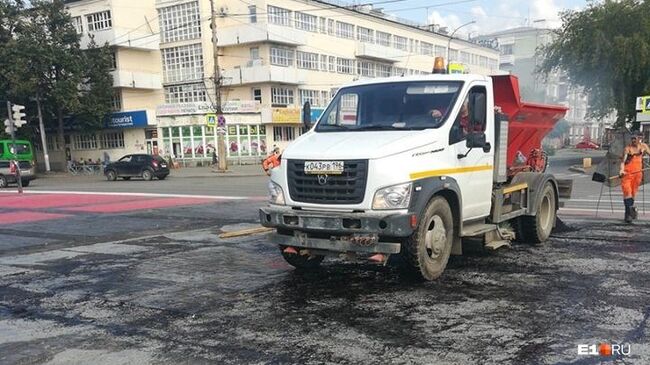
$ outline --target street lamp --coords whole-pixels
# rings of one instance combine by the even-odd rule
[[[476,21],[472,20],[474,21],[471,21],[461,25],[454,30],[449,37],[447,48],[447,53],[446,58],[448,65],[450,61],[450,48],[451,42],[455,33],[460,29],[466,26],[476,23]]]

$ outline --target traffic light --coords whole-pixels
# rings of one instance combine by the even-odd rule
[[[17,129],[28,122],[24,119],[23,119],[26,115],[26,114],[22,112],[24,111],[25,107],[21,105],[15,104],[12,107],[13,114],[12,115],[13,122]]]
[[[5,119],[4,123],[5,127],[5,130],[6,134],[11,135],[11,126],[10,126],[12,122],[9,119]]]

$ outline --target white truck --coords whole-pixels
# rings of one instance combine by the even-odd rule
[[[526,103],[520,100],[517,79],[513,76],[485,76],[466,74],[433,74],[358,81],[340,88],[317,122],[311,126],[308,104],[303,109],[303,119],[308,130],[283,151],[280,166],[271,171],[270,204],[259,210],[260,224],[277,229],[267,237],[278,246],[287,262],[298,268],[315,268],[327,255],[386,262],[391,254],[401,254],[410,267],[429,280],[437,279],[446,267],[450,254],[462,254],[462,237],[480,237],[488,247],[497,248],[515,239],[533,242],[546,241],[555,225],[560,193],[570,196],[570,188],[545,172],[547,160],[540,148],[541,140],[566,113],[566,107]]]

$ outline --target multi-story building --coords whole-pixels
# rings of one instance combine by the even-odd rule
[[[312,116],[317,117],[339,86],[360,78],[394,76],[431,72],[435,56],[445,56],[450,43],[450,60],[465,63],[468,71],[487,75],[497,70],[499,55],[497,51],[468,42],[432,32],[369,7],[355,7],[329,1],[275,0],[259,1],[225,0],[216,2],[219,67],[223,85],[221,92],[226,122],[225,135],[229,158],[239,160],[258,160],[274,145],[283,147],[301,133],[300,119],[302,103],[309,101],[312,107]],[[162,152],[183,159],[197,160],[208,158],[216,144],[218,129],[206,124],[206,116],[210,119],[216,97],[213,86],[214,55],[211,41],[210,0],[157,0],[163,75],[164,103],[158,107],[157,118]]]
[[[565,117],[570,126],[564,142],[570,145],[574,145],[585,138],[597,140],[601,137],[604,130],[611,123],[592,120],[588,117],[588,98],[579,87],[572,86],[564,72],[556,72],[543,79],[539,76],[536,70],[543,60],[542,56],[538,50],[552,41],[554,36],[553,30],[544,28],[532,27],[518,27],[478,37],[477,41],[487,44],[493,44],[498,46],[501,53],[499,65],[500,69],[518,76],[522,95],[525,100],[536,102],[561,104],[570,108]]]
[[[95,133],[79,133],[72,130],[66,130],[64,147],[60,145],[54,132],[47,136],[48,149],[54,169],[65,166],[66,157],[77,160],[100,159],[104,152],[108,152],[111,158],[115,159],[129,153],[153,153],[158,147],[155,110],[157,106],[163,102],[159,41],[154,0],[68,0],[66,6],[80,35],[82,48],[87,48],[92,37],[99,46],[108,43],[113,51],[113,67],[112,73],[114,87],[113,112],[106,120],[104,129]]]

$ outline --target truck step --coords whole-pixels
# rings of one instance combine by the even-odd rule
[[[461,233],[461,237],[468,237],[477,236],[497,229],[497,225],[494,224],[476,223],[469,225],[464,225]]]
[[[512,246],[511,245],[510,241],[506,240],[496,240],[488,243],[486,243],[484,247],[491,250],[496,250],[504,246],[509,248]]]

